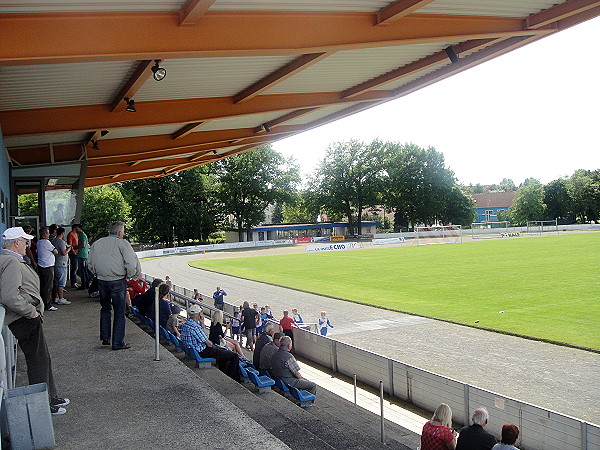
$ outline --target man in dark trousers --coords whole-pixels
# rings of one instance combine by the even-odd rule
[[[70,403],[68,398],[58,398],[51,365],[51,361],[42,327],[42,316],[44,309],[44,304],[41,299],[39,278],[33,269],[23,259],[28,243],[32,236],[25,233],[22,227],[14,227],[5,230],[2,236],[2,253],[0,257],[0,302],[6,309],[5,322],[18,341],[20,347],[25,355],[29,384],[46,383],[50,399],[51,413],[55,415],[63,414],[67,411],[63,407]]]
[[[472,425],[464,427],[461,430],[457,442],[456,450],[491,450],[496,443],[496,438],[488,432],[483,429],[488,425],[489,416],[488,411],[484,408],[478,408],[473,412],[472,419]]]

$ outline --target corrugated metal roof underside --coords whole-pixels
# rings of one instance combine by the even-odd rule
[[[312,112],[287,122],[282,125],[288,125],[292,126],[297,125],[305,125],[327,116],[338,112],[351,107],[359,103],[357,101],[352,103],[346,103],[342,105],[335,105],[324,107]]]
[[[100,104],[110,104],[125,82],[133,72],[138,64],[136,61],[116,61],[114,62],[99,62],[33,65],[9,66],[0,66],[0,110],[14,110]]]
[[[171,134],[183,127],[185,124],[172,124],[168,125],[164,125],[144,127],[134,127],[118,129],[111,129],[106,136],[100,138],[100,140],[115,139],[145,136]]]
[[[283,110],[281,111],[269,112],[256,114],[252,114],[212,120],[198,128],[197,132],[232,129],[249,128],[257,127],[264,123],[277,118],[294,110]]]
[[[392,90],[398,88],[418,79],[424,76],[434,72],[438,70],[451,64],[451,62],[449,59],[435,66],[420,71],[411,75],[407,76],[395,81],[385,84],[379,87],[373,90]]]
[[[451,14],[468,15],[491,16],[518,17],[525,17],[551,7],[556,4],[565,3],[560,1],[544,0],[441,0],[437,0],[414,12],[422,14]]]
[[[44,13],[63,12],[154,11],[178,11],[185,2],[181,0],[117,0],[107,1],[89,0],[85,1],[77,0],[64,0],[56,2],[49,2],[45,0],[28,0],[28,1],[0,4],[0,13],[31,13],[40,12]],[[375,12],[393,2],[382,0],[368,0],[364,1],[348,0],[263,0],[259,1],[243,0],[218,0],[211,6],[210,11],[256,11],[357,12]],[[437,0],[415,12],[425,14],[449,14],[523,17],[563,2],[540,0]]]
[[[22,147],[30,147],[51,144],[59,144],[80,142],[86,139],[87,133],[69,133],[67,134],[61,134],[47,135],[4,138],[4,142],[7,148]]]
[[[335,92],[347,89],[432,54],[458,42],[447,42],[445,43],[432,43],[340,51],[309,67],[292,77],[278,84],[264,92],[264,94],[278,94],[324,92]]]
[[[165,59],[161,64],[167,71],[167,77],[159,82],[150,79],[140,88],[135,97],[135,101],[144,101],[232,96],[278,69],[293,60],[294,56],[259,56],[255,57],[234,57],[179,59]]]

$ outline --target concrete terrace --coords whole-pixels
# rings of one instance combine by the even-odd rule
[[[340,449],[417,448],[419,435],[386,420],[386,447],[379,442],[380,421],[378,417],[323,388],[319,389],[317,404],[305,410],[276,393],[256,394],[253,390],[226,377],[215,368],[201,370],[193,368],[192,362],[161,346],[160,361],[154,361],[154,339],[131,321],[127,321],[126,342],[133,344],[130,350],[113,351],[107,346],[102,346],[98,338],[100,304],[87,296],[87,292],[68,290],[66,297],[73,302],[45,315],[44,324],[60,395],[72,400],[65,415],[52,417],[58,449],[112,449],[165,448],[175,445],[179,448],[230,448],[236,442],[247,448],[279,449],[290,448],[315,449]],[[318,378],[320,385],[343,386],[345,397],[349,396],[349,386],[329,375],[303,365],[308,377]],[[27,384],[24,357],[19,353],[17,385]],[[371,402],[371,409],[375,410],[376,397],[368,392],[360,391],[360,403]],[[411,428],[419,429],[423,420],[418,414],[408,413]]]

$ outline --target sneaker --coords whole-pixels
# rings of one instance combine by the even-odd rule
[[[62,407],[50,405],[51,414],[54,415],[62,415],[66,413],[66,409]]]
[[[58,310],[58,308],[54,306],[49,306],[51,307],[47,308],[47,311],[54,311]]]
[[[70,404],[70,400],[67,398],[53,397],[55,398],[51,398],[50,404],[52,405],[50,406],[57,406],[61,407],[62,406],[68,406],[66,405]]]
[[[71,304],[71,302],[63,298],[62,298],[54,300],[56,301],[54,302],[59,305],[67,305]]]
[[[74,283],[71,287],[76,289],[80,287],[81,286],[77,283]]]

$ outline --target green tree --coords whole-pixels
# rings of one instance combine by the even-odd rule
[[[29,194],[22,194],[18,196],[18,215],[23,216],[38,216],[39,212],[39,202],[37,193],[31,193]]]
[[[384,143],[379,140],[375,140],[369,144],[356,140],[341,142],[335,142],[329,145],[326,151],[326,155],[312,175],[309,183],[311,192],[319,199],[320,210],[334,217],[342,215],[347,218],[349,234],[354,234],[355,222],[357,226],[357,235],[362,233],[361,217],[364,209],[375,206],[380,200],[380,187],[383,171]]]
[[[579,221],[584,222],[600,219],[600,170],[591,171],[581,169],[574,172],[567,184],[567,188],[571,201],[573,211],[576,217]]]
[[[84,191],[84,198],[81,217],[81,221],[89,238],[95,240],[108,234],[108,228],[111,223],[115,221],[124,221],[127,225],[130,221],[131,207],[124,198],[118,185],[112,184],[87,188]]]
[[[446,168],[443,154],[431,147],[424,149],[414,144],[387,143],[386,148],[386,170],[388,176],[385,183],[383,198],[385,207],[395,213],[394,229],[398,231],[420,223],[427,224],[432,224],[436,222],[472,223],[472,201],[456,184],[454,174],[451,170]]]
[[[510,213],[511,223],[515,225],[523,225],[528,221],[543,220],[545,215],[544,192],[543,187],[539,181],[532,179],[528,179],[517,191],[513,205],[509,209]],[[528,180],[533,180],[528,182]]]
[[[315,202],[308,191],[303,190],[295,193],[289,201],[284,204],[282,210],[283,222],[288,223],[311,223],[315,222],[319,213],[319,206],[314,204]]]
[[[212,168],[218,181],[218,195],[224,213],[232,214],[241,241],[246,230],[260,223],[264,218],[264,211],[269,204],[288,201],[295,190],[300,180],[298,166],[291,160],[287,160],[269,145],[226,158],[216,162]]]
[[[516,190],[516,187],[514,182],[512,179],[504,178],[500,183],[498,186],[498,190],[502,192],[511,192]]]
[[[546,217],[550,220],[559,219],[563,219],[571,216],[571,201],[567,186],[567,180],[563,179],[556,179],[544,186],[544,202],[547,206],[546,213]]]

